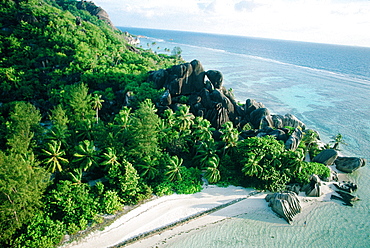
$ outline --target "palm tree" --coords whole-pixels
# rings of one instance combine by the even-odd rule
[[[200,141],[198,146],[197,147],[197,153],[193,158],[194,162],[198,164],[200,168],[205,168],[207,165],[208,160],[210,160],[215,159],[212,157],[218,157],[216,153],[216,149],[214,149],[214,144],[212,143],[208,143],[201,141]]]
[[[75,139],[77,136],[78,140],[89,140],[93,139],[93,134],[92,130],[93,128],[93,124],[91,120],[87,119],[83,119],[77,123],[76,130],[76,134]],[[72,134],[72,138],[74,137]]]
[[[126,106],[125,105],[115,117],[114,120],[117,126],[118,125],[120,128],[120,130],[125,129],[127,126],[129,122],[129,120],[131,109]]]
[[[332,149],[337,150],[339,150],[339,146],[340,144],[347,145],[348,145],[344,140],[342,135],[339,132],[337,135],[332,137],[332,139],[335,139],[332,141],[330,141],[330,143],[334,143],[334,147],[333,145]]]
[[[99,118],[98,113],[101,108],[102,108],[102,104],[104,101],[105,100],[101,99],[102,95],[94,94],[92,98],[92,101],[93,109],[95,109],[96,113],[96,122],[98,123]]]
[[[99,158],[98,153],[93,141],[85,140],[81,142],[80,142],[78,146],[76,148],[76,152],[73,157],[77,157],[72,161],[75,163],[79,163],[79,167],[83,169],[83,171],[86,171],[94,165],[98,165],[98,160]]]
[[[68,175],[73,183],[76,184],[80,184],[82,180],[83,172],[82,173],[82,168],[74,168],[72,172],[68,172]]]
[[[228,148],[234,147],[235,148],[239,139],[239,133],[237,129],[235,128],[234,127],[232,122],[228,121],[223,126],[221,131],[222,131],[221,139],[224,143],[223,152],[224,155]]]
[[[317,148],[317,141],[319,138],[319,134],[315,131],[311,129],[308,129],[304,131],[302,141],[305,145],[304,153],[305,157],[308,152],[308,154],[310,159],[315,156],[314,153],[316,149],[315,150],[315,145]]]
[[[176,181],[174,180],[181,181],[182,179],[182,174],[181,176],[182,171],[185,167],[182,166],[183,160],[182,158],[178,158],[177,156],[173,156],[168,160],[169,164],[166,166],[168,170],[167,171],[165,174],[170,181]]]
[[[193,130],[194,139],[198,141],[208,141],[212,139],[212,131],[216,130],[215,129],[211,127],[211,123],[206,119],[204,119],[201,117],[196,117],[193,124],[194,132]]]
[[[239,139],[239,133],[237,129],[233,127],[233,124],[230,120],[223,125],[222,130],[221,130],[223,134],[221,136],[222,141],[225,142],[225,147],[227,148],[236,146]]]
[[[102,164],[102,165],[106,165],[108,167],[115,165],[120,165],[120,162],[118,160],[118,156],[117,158],[116,152],[114,148],[108,147],[107,150],[107,152],[103,153],[103,158],[105,159]]]
[[[261,162],[261,156],[258,156],[254,154],[247,157],[249,158],[246,159],[246,163],[244,163],[242,170],[243,173],[248,176],[258,176],[262,174],[263,168],[259,163],[260,160]]]
[[[190,107],[186,105],[181,105],[183,106],[180,106],[178,111],[175,112],[175,124],[177,128],[178,126],[179,131],[184,131],[189,130],[193,122],[194,115],[189,112],[190,108]]]
[[[220,172],[218,169],[219,164],[220,160],[218,156],[217,155],[212,157],[208,160],[207,159],[205,177],[210,183],[214,183],[218,182],[221,178]]]
[[[140,175],[143,179],[145,176],[145,178],[150,180],[155,178],[158,174],[158,170],[157,168],[158,162],[156,158],[144,157],[142,160],[142,162],[138,164],[138,168],[139,167],[141,171]]]
[[[301,150],[298,149],[295,151],[288,150],[283,153],[280,160],[281,160],[281,165],[282,167],[289,176],[293,175],[296,173],[300,173],[302,168],[302,162],[304,159],[304,151],[303,149]]]
[[[41,163],[45,163],[48,167],[48,171],[52,173],[54,173],[57,169],[60,173],[63,169],[62,168],[62,163],[66,163],[70,162],[66,159],[67,158],[61,157],[65,155],[65,151],[61,150],[61,141],[59,141],[51,140],[50,143],[46,143],[48,147],[46,149],[42,149],[43,153],[43,154],[47,156]]]

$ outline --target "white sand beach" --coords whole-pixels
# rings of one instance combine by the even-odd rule
[[[190,195],[178,195],[176,194],[157,198],[143,204],[124,215],[118,219],[112,224],[101,231],[95,231],[82,240],[64,245],[65,248],[90,248],[109,247],[114,246],[131,239],[139,235],[167,226],[203,212],[233,201],[240,199],[240,200],[219,210],[179,224],[128,244],[124,247],[160,247],[165,244],[173,237],[179,235],[184,235],[203,226],[214,223],[243,214],[249,214],[264,221],[278,223],[282,225],[289,225],[286,221],[276,216],[272,210],[268,207],[268,203],[264,200],[266,193],[262,192],[258,192],[254,189],[231,186],[224,188],[210,185],[198,193]],[[322,188],[324,194],[320,197],[311,198],[303,197],[304,193],[299,196],[303,211],[295,217],[297,218],[310,208],[315,207],[313,203],[328,200],[332,191],[329,187],[331,183],[327,183]]]

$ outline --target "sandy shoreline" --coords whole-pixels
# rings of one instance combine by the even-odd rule
[[[246,188],[231,186],[224,188],[211,185],[205,188],[200,192],[190,195],[173,195],[160,197],[145,203],[127,213],[101,231],[98,230],[90,234],[84,239],[64,245],[63,248],[80,248],[116,247],[126,241],[143,234],[172,224],[201,213],[206,212],[221,206],[222,208],[209,214],[205,214],[200,217],[184,222],[151,235],[136,242],[128,244],[126,247],[160,247],[169,242],[170,239],[179,235],[185,235],[190,232],[209,225],[245,214],[258,218],[264,221],[278,223],[282,225],[289,225],[286,221],[276,216],[268,206],[268,204],[264,199],[267,193],[260,193],[251,188]],[[304,192],[299,196],[302,207],[302,213],[296,216],[297,221],[305,211],[315,206],[315,202],[329,201],[332,190],[329,186],[333,183],[326,183],[322,188],[324,194],[320,197],[304,197]]]

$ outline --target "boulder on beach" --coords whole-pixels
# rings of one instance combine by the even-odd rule
[[[298,198],[296,193],[292,192],[282,192],[284,193],[280,193],[268,194],[265,198],[266,201],[269,202],[269,207],[271,207],[273,211],[281,217],[285,219],[289,224],[293,221],[293,217],[299,213],[301,212],[301,206]]]
[[[339,195],[331,195],[331,199],[333,199],[340,200],[344,202],[344,205],[349,206],[353,206],[353,202],[360,200],[357,196],[350,194],[349,193],[338,190],[339,191],[334,191]]]
[[[339,157],[335,160],[334,164],[335,163],[337,169],[344,172],[351,173],[361,167],[365,166],[366,161],[364,160],[366,159],[355,157]]]
[[[272,115],[273,126],[276,128],[283,128],[287,126],[295,128],[300,128],[305,131],[306,125],[295,116],[291,114],[287,114],[283,116],[281,115]]]
[[[313,158],[313,162],[316,162],[321,163],[327,165],[332,165],[337,158],[338,157],[338,153],[336,150],[332,149],[327,149],[320,152],[320,153]]]
[[[349,181],[345,181],[341,182],[332,184],[338,189],[346,192],[351,193],[357,190],[358,186],[354,183]]]
[[[307,184],[303,186],[301,190],[305,192],[305,194],[309,197],[318,197],[322,195],[321,186],[321,182],[320,178],[316,175],[312,175],[310,178],[310,183]]]

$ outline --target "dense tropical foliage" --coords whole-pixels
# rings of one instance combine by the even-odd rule
[[[306,139],[296,151],[287,151],[283,144],[271,137],[255,137],[239,141],[239,132],[230,121],[221,128],[219,138],[215,138],[215,130],[208,120],[193,116],[185,104],[181,105],[177,111],[167,110],[159,115],[155,104],[163,91],[155,89],[147,79],[148,71],[166,68],[180,62],[181,49],[177,48],[172,56],[154,53],[149,50],[134,48],[128,44],[124,33],[114,29],[85,10],[81,1],[69,0],[0,0],[0,175],[0,246],[5,247],[52,247],[58,245],[65,234],[74,234],[101,221],[104,214],[113,214],[129,204],[136,204],[154,194],[158,196],[175,193],[194,193],[201,189],[202,176],[212,183],[243,185],[275,191],[284,189],[286,184],[294,182],[305,184],[312,172],[327,178],[329,169],[321,164],[304,162],[305,152],[316,153],[318,148],[311,144],[315,137],[306,131]],[[125,99],[128,91],[131,95],[129,104]]]

